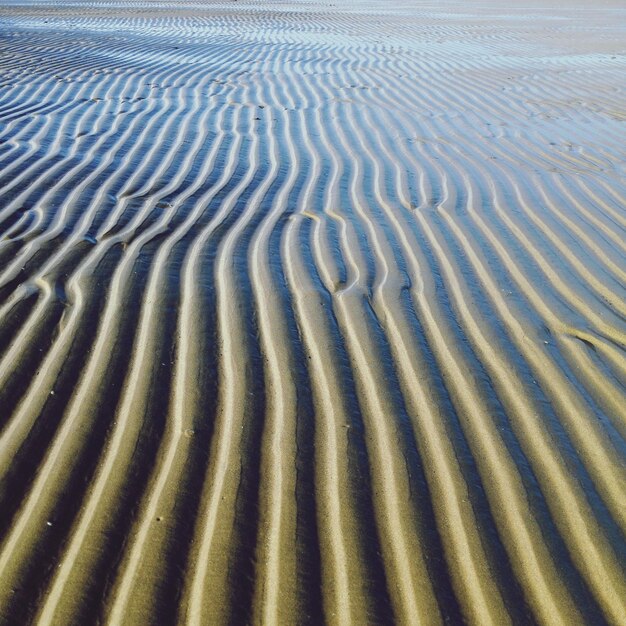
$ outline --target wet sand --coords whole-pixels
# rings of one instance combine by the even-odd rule
[[[495,2],[118,2],[9,2],[0,8],[0,620],[8,624],[460,624],[626,624],[626,12],[618,3],[528,2],[513,9]]]

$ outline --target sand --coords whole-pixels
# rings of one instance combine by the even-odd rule
[[[8,624],[494,624],[625,624],[626,615],[626,10],[617,2],[403,2],[28,1],[7,0],[0,9],[0,622]]]

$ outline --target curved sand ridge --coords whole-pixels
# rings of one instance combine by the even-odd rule
[[[620,624],[626,620],[625,464],[626,440],[626,210],[624,11],[615,7],[506,9],[492,5],[320,4],[71,2],[55,7],[35,3],[0,6],[0,617],[6,623],[327,623]]]

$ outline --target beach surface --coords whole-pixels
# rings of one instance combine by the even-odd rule
[[[1,624],[466,624],[624,625],[626,617],[626,9],[617,2],[395,2],[27,1],[5,0],[0,6],[0,620]]]

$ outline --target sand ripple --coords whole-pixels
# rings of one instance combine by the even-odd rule
[[[320,623],[624,624],[626,620],[626,203],[625,12],[617,7],[560,9],[404,3],[116,2],[16,3],[0,6],[0,621],[7,624]]]

